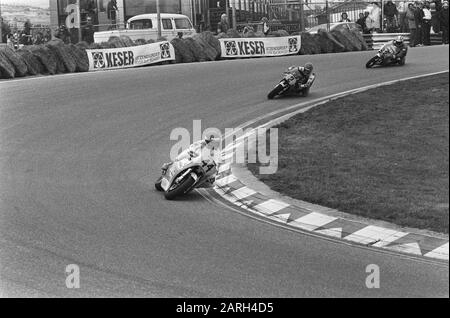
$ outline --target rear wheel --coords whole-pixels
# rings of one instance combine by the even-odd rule
[[[273,99],[274,97],[278,95],[283,91],[284,87],[280,84],[277,84],[279,85],[275,86],[273,90],[269,93],[267,97],[269,98],[267,99]]]
[[[303,95],[301,96],[306,97],[310,94],[309,93],[310,87],[303,89],[302,93]]]
[[[182,180],[173,188],[172,187],[165,191],[164,195],[167,200],[172,200],[176,197],[185,194],[192,186],[195,182],[194,178],[189,174]]]
[[[406,59],[406,57],[404,57],[397,63],[401,66],[405,65]]]
[[[366,63],[366,68],[370,68],[374,66],[376,63],[378,58],[377,57],[377,56],[373,57]]]

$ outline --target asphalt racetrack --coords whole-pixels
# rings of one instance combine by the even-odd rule
[[[411,297],[449,296],[449,263],[410,258],[334,242],[281,228],[240,214],[221,205],[212,203],[195,191],[181,201],[167,201],[153,188],[152,181],[159,175],[161,163],[169,160],[169,151],[175,142],[168,139],[173,128],[182,127],[192,131],[193,119],[202,119],[202,127],[232,128],[266,113],[304,101],[371,84],[449,69],[448,45],[410,49],[406,66],[366,70],[365,63],[375,52],[362,52],[309,56],[300,56],[172,65],[114,71],[43,77],[0,82],[0,296],[137,297]],[[308,61],[314,62],[317,78],[308,98],[287,98],[268,101],[266,95],[279,79],[282,71],[291,64],[299,65]],[[80,266],[81,285],[79,289],[66,289],[66,267],[69,263]],[[366,267],[371,263],[380,267],[380,289],[366,289]]]

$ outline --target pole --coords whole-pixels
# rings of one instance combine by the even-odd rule
[[[3,38],[2,29],[3,21],[1,7],[1,0],[0,1],[0,43],[3,43]]]
[[[232,24],[234,30],[235,28],[235,31],[237,26],[236,15],[236,11],[235,0],[231,0],[233,1],[232,4]]]
[[[300,31],[304,31],[304,15],[303,0],[299,0],[300,10],[299,9],[300,21]]]
[[[76,1],[77,9],[77,13],[76,13],[78,17],[78,42],[80,42],[82,41],[82,37],[81,20],[81,13],[80,4],[80,0],[78,0]]]
[[[162,37],[161,28],[161,20],[160,5],[159,0],[156,0],[157,18],[157,40],[158,40]]]
[[[327,32],[331,31],[330,30],[330,24],[329,13],[328,0],[326,0],[326,18],[327,28]]]
[[[384,0],[382,0],[381,3],[381,31],[383,34],[384,30]]]

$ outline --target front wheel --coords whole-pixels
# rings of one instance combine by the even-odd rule
[[[284,87],[280,84],[277,84],[279,85],[275,86],[273,90],[269,93],[267,97],[269,98],[267,99],[273,99],[274,97],[278,95],[283,91]]]
[[[194,178],[189,174],[188,176],[187,176],[177,184],[173,189],[172,187],[165,191],[164,195],[167,200],[172,200],[176,197],[184,194],[192,187],[195,182]]]
[[[378,59],[378,57],[376,56],[374,57],[372,57],[366,64],[366,68],[372,68],[376,63]]]

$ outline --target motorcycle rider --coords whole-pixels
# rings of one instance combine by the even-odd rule
[[[202,156],[202,161],[206,167],[205,166],[205,170],[209,176],[213,179],[212,182],[213,182],[216,172],[215,166],[216,166],[214,159],[214,151],[219,148],[221,139],[213,136],[215,135],[211,135],[203,140],[200,140],[190,145],[187,149],[183,151],[176,157],[175,162],[187,158],[191,158],[199,156]],[[174,162],[172,161],[163,164],[162,169],[163,176]]]
[[[291,73],[296,78],[296,82],[294,86],[294,90],[298,93],[301,93],[304,89],[308,89],[312,84],[313,83],[315,78],[315,74],[313,72],[313,68],[314,68],[312,63],[308,62],[303,67],[301,66],[292,66],[288,68],[287,73]]]
[[[404,43],[404,39],[403,36],[398,36],[393,40],[385,44],[380,50],[380,52],[384,50],[384,49],[388,49],[391,53],[390,60],[391,58],[391,62],[398,63],[403,63],[406,56],[408,49],[407,45]]]

